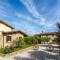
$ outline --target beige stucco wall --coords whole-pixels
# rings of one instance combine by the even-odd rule
[[[40,37],[50,37],[50,42],[51,42],[56,38],[58,37],[55,35],[49,35],[45,36],[47,35],[43,35]]]
[[[0,34],[0,48],[3,47],[3,36],[1,31]]]
[[[5,35],[4,38],[4,47],[9,46],[11,45],[13,40],[17,40],[15,39],[21,37],[23,38],[24,37],[23,34],[18,33],[14,33],[14,34]],[[6,42],[6,38],[7,40],[6,36],[11,36],[11,41],[10,42]]]
[[[13,30],[9,27],[1,23],[0,24],[0,31],[4,31],[5,32]]]
[[[16,34],[12,34],[12,40],[16,40],[14,39],[21,37],[23,38],[24,37],[23,34],[18,33]]]

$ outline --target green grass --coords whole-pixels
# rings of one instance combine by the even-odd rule
[[[25,45],[27,44],[23,45],[22,46],[17,48],[15,47],[11,49],[12,48],[1,48],[0,51],[0,55],[3,54],[1,55],[6,54],[8,54],[14,52],[27,48],[31,46],[32,45]]]
[[[30,45],[26,45],[22,46],[20,49],[20,47],[18,48],[14,48],[14,52],[25,48],[30,47]]]

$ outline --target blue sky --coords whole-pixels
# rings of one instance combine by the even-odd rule
[[[41,33],[42,31],[45,32],[55,32],[57,30],[56,25],[57,22],[60,22],[60,1],[58,0],[0,0],[0,19],[8,23],[14,27],[16,29],[21,30],[26,33],[31,35]]]

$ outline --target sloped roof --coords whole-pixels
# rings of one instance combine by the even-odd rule
[[[11,29],[15,29],[13,27],[2,20],[0,20],[0,24],[1,23],[11,28]]]
[[[2,23],[11,28],[12,30],[7,32],[3,32],[4,35],[7,34],[19,33],[23,34],[25,36],[29,36],[27,34],[19,30],[14,30],[14,28],[5,22],[1,20],[0,19],[0,23]]]
[[[36,35],[55,35],[59,33],[60,35],[60,32],[44,32]]]
[[[5,34],[9,34],[20,33],[24,35],[25,36],[29,36],[27,34],[19,30],[11,30],[13,31],[3,32],[4,36]]]

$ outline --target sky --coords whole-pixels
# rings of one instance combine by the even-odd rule
[[[27,34],[32,35],[41,33],[42,31],[45,32],[56,32],[57,30],[56,23],[59,22],[60,24],[60,0],[0,0],[0,20],[2,20],[6,22],[16,29],[20,30],[26,33]]]

